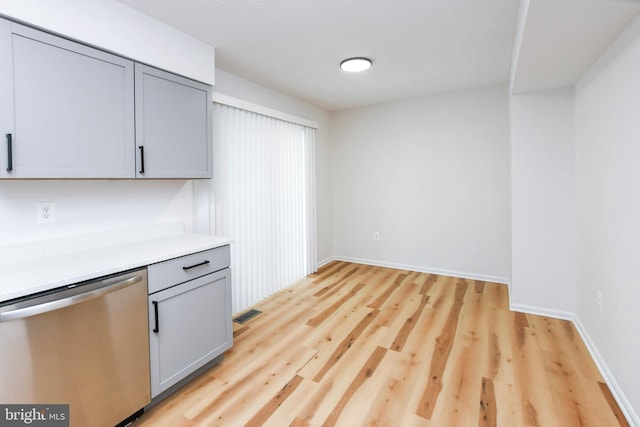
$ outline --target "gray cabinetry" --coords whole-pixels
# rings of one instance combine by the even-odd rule
[[[135,171],[134,94],[134,67],[132,61],[55,36],[7,21],[0,21],[0,55],[2,59],[0,74],[0,102],[2,149],[0,176],[7,178],[133,178]]]
[[[148,266],[149,278],[149,311],[151,390],[152,398],[165,391],[196,370],[214,360],[232,345],[231,282],[231,275],[228,262],[229,256],[229,245]]]
[[[211,86],[137,63],[125,58],[0,18],[0,178],[212,178],[212,139]]]
[[[12,50],[11,23],[0,19],[0,56],[3,60],[0,60],[0,178],[7,177],[12,168],[11,139],[14,133],[13,87],[13,68],[11,60],[7,60],[10,56]]]
[[[136,100],[136,143],[138,147],[138,161],[137,176],[148,178],[212,178],[212,127],[211,104],[211,86],[140,64],[135,64]]]

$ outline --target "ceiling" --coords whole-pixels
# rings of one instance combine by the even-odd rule
[[[519,0],[182,0],[118,0],[216,47],[216,67],[240,77],[331,111],[444,92],[508,82],[519,13]],[[514,81],[521,90],[533,90],[573,84],[640,11],[640,0],[532,0],[528,10]],[[367,56],[373,60],[373,67],[363,74],[349,74],[338,69],[339,61],[350,56]]]
[[[532,0],[529,6],[518,57],[513,85],[514,92],[524,92],[571,85],[578,81],[589,67],[620,34],[624,29],[640,12],[640,1],[636,0]]]

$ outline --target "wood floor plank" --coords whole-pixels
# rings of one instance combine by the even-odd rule
[[[262,426],[282,404],[297,388],[303,380],[303,377],[297,375],[275,394],[246,424],[246,426]]]
[[[242,342],[235,347],[233,352],[228,352],[220,365],[225,368],[216,370],[212,374],[215,378],[225,383],[244,376],[248,377],[254,372],[269,364],[270,360],[285,357],[294,349],[301,349],[306,350],[306,347],[297,346],[293,344],[300,342],[312,332],[312,328],[302,323],[292,323],[284,325],[280,323],[264,331],[260,338]]]
[[[203,375],[180,390],[180,394],[174,394],[163,401],[161,405],[154,406],[144,414],[145,425],[163,427],[171,427],[183,424],[188,421],[189,425],[196,425],[184,415],[189,409],[198,405],[205,406],[209,404],[209,400],[203,397],[212,394],[214,395],[223,389],[223,384],[207,375]]]
[[[433,285],[438,279],[438,275],[433,274],[429,274],[424,281],[420,290],[420,294],[427,295],[428,295],[430,290],[433,286]]]
[[[369,360],[378,347],[378,343],[383,337],[386,331],[372,323],[360,339],[354,342],[349,357],[341,358],[323,378],[317,391],[310,399],[306,399],[299,416],[314,426],[319,426],[323,424],[329,415],[340,403],[346,393]],[[360,416],[364,417],[371,403],[370,400],[365,408],[359,408]],[[379,378],[377,382],[382,382]]]
[[[289,425],[289,427],[308,427],[309,425],[307,422],[298,418],[295,418]]]
[[[426,388],[429,373],[431,356],[433,354],[437,336],[443,328],[446,321],[446,311],[425,307],[422,314],[419,318],[415,327],[407,339],[402,351],[397,353],[396,362],[389,372],[390,377],[398,380],[401,386],[397,405],[401,406],[406,413],[414,413],[413,408],[417,407],[423,390]]]
[[[480,407],[477,403],[481,400],[482,368],[486,364],[485,360],[487,356],[486,347],[487,334],[482,325],[486,323],[487,311],[482,309],[482,295],[472,290],[470,283],[461,283],[468,286],[467,291],[462,298],[462,304],[456,334],[442,378],[443,385],[440,398],[434,408],[432,419],[445,420],[450,425],[474,425],[478,422]],[[473,401],[475,405],[468,405]]]
[[[525,313],[518,312],[514,312],[515,322],[516,327],[527,328],[531,327],[530,326],[527,316]]]
[[[418,319],[421,315],[425,307],[429,300],[430,296],[424,295],[421,300],[420,304],[414,313],[409,317],[405,321],[394,341],[391,346],[391,349],[395,351],[401,351],[408,338],[415,326]]]
[[[316,339],[309,341],[311,346],[318,349],[318,355],[300,373],[311,380],[322,378],[344,357],[351,358],[353,353],[357,353],[358,343],[367,343],[378,328],[371,326],[379,314],[378,310],[374,311],[364,305],[361,305],[344,314],[340,318],[332,319],[322,324],[318,329]]]
[[[507,310],[488,308],[488,315],[485,320],[485,329],[489,335],[488,339],[485,343],[486,356],[484,360],[485,364],[482,371],[482,375],[495,381],[499,381],[505,384],[514,384],[513,350],[512,345],[514,330],[513,313]]]
[[[450,352],[455,338],[456,330],[462,308],[464,296],[468,286],[467,281],[461,280],[456,285],[455,301],[450,310],[448,318],[442,331],[436,340],[436,345],[432,356],[428,381],[427,386],[423,393],[416,411],[416,414],[426,419],[430,419],[443,386],[442,377],[447,364]]]
[[[407,396],[411,392],[405,387],[405,383],[394,378],[387,377],[380,392],[372,403],[371,407],[362,425],[373,426],[393,426],[403,417],[405,410],[405,405],[402,398],[398,397],[403,395]]]
[[[631,426],[626,419],[606,383],[602,382],[597,382],[601,392],[608,404],[611,409],[611,411],[617,422],[619,426],[626,427]],[[603,410],[598,413],[610,419],[610,414]]]
[[[360,290],[366,286],[365,284],[359,283],[345,295],[341,298],[336,301],[329,307],[317,315],[307,321],[307,325],[314,327],[318,326],[320,324],[336,312],[337,309],[345,304],[348,300],[356,295]]]
[[[567,320],[555,319],[547,317],[536,316],[531,318],[531,322],[536,331],[537,338],[541,349],[545,351],[560,352],[569,356],[582,376],[590,378],[594,381],[603,381],[602,377],[575,328],[573,324]]]
[[[484,299],[483,297],[484,303],[488,308],[493,308],[505,310],[509,310],[509,289],[506,285],[488,282],[485,282],[483,293]]]
[[[412,427],[521,426],[567,427],[580,426],[629,426],[572,322],[509,311],[508,287],[497,283],[335,261],[318,272],[257,303],[254,308],[264,312],[242,325],[234,324],[234,347],[226,352],[223,361],[144,414],[133,427],[209,427],[213,426],[318,427],[323,425]]]
[[[569,355],[558,352],[543,351],[542,355],[545,365],[551,388],[551,394],[554,396],[553,403],[555,410],[555,417],[560,426],[570,425],[590,427],[597,427],[596,418],[592,407],[588,404],[589,400],[583,389],[577,373],[571,364]]]
[[[342,274],[337,278],[331,282],[323,286],[313,294],[315,295],[313,296],[320,297],[331,291],[333,289],[340,286],[340,284],[347,280],[359,271],[361,267],[359,266],[353,266],[346,271],[346,273]]]
[[[482,377],[481,385],[480,414],[478,424],[479,427],[497,427],[497,404],[493,382],[491,379]]]
[[[343,410],[339,419],[339,425],[367,425],[367,416],[371,414],[378,402],[393,401],[397,401],[397,396],[389,394],[390,390],[385,388],[391,368],[395,365],[399,353],[386,350],[386,354],[377,367],[360,387],[356,391]],[[388,409],[392,408],[383,404]]]
[[[461,313],[459,325],[459,335],[456,340],[462,345],[477,348],[486,348],[487,343],[483,342],[488,339],[488,335],[489,331],[486,327],[486,319],[489,315],[489,311],[484,308],[482,302],[483,301],[482,294],[470,291],[465,294],[464,301],[464,311]],[[483,351],[476,355],[476,357],[484,359],[485,355]]]
[[[457,279],[449,276],[438,276],[438,278],[434,285],[427,294],[431,297],[429,301],[428,306],[436,310],[441,310],[446,314],[446,308],[442,308],[451,305],[455,297]]]
[[[372,291],[374,291],[370,285],[376,278],[376,271],[369,268],[361,268],[359,272],[340,282],[339,286],[335,286],[329,291],[319,296],[313,295],[312,307],[315,312],[314,317],[318,316],[318,319],[308,319],[316,326],[328,318],[335,317],[331,314],[331,310],[336,310],[335,316],[339,316],[368,302],[372,297]],[[344,303],[348,301],[348,305]]]
[[[380,309],[384,303],[388,300],[391,294],[399,288],[402,282],[406,276],[405,274],[398,274],[393,282],[392,286],[388,286],[384,293],[379,296],[376,300],[369,304],[369,307],[373,309]]]
[[[231,425],[243,425],[266,405],[274,394],[287,385],[296,372],[312,358],[316,350],[300,347],[283,358],[277,357],[273,364],[265,364],[258,369],[248,375],[239,375],[237,379],[233,379],[234,387],[226,390],[213,399],[209,405],[196,411],[190,411],[185,414],[197,424],[226,426]]]
[[[579,420],[584,425],[615,425],[618,421],[619,406],[611,406],[605,396],[606,403],[602,400],[600,395],[602,378],[574,326],[570,321],[537,316],[531,318],[531,323],[536,330],[539,343],[544,355],[553,355],[552,364],[549,369],[556,369],[556,375],[562,374],[554,381],[563,380],[565,384],[556,385],[560,389],[569,389],[559,397],[559,402],[563,399],[568,402],[561,407],[565,411],[572,411],[573,418]],[[565,419],[568,415],[561,414]],[[581,397],[575,397],[577,393]],[[627,421],[622,417],[623,422]]]
[[[314,376],[313,381],[317,382],[321,381],[324,376],[342,357],[346,355],[348,351],[363,332],[371,323],[380,312],[376,310],[365,315],[352,331],[337,346],[326,362]]]
[[[477,425],[480,409],[479,403],[481,398],[481,391],[480,360],[474,358],[474,352],[472,348],[454,343],[446,368],[442,375],[443,380],[442,389],[433,408],[433,413],[430,419],[450,426]]]
[[[514,391],[520,398],[516,410],[519,424],[530,426],[556,426],[561,427],[555,415],[552,394],[548,376],[535,333],[533,328],[523,327],[523,317],[514,312],[513,317],[513,345],[512,343],[514,378]]]
[[[495,396],[497,426],[519,426],[515,408],[518,398],[514,390],[514,385],[497,380],[492,380]]]
[[[328,427],[337,425],[338,420],[342,412],[357,389],[362,386],[367,379],[371,377],[378,366],[386,354],[388,349],[381,347],[377,347],[348,388],[345,392],[340,400],[331,412],[322,425],[324,427]]]
[[[351,264],[341,261],[335,260],[330,262],[319,268],[317,272],[313,276],[313,281],[309,282],[312,284],[321,282],[326,280],[330,276],[335,274],[345,268]]]
[[[280,427],[286,424],[291,417],[296,417],[292,422],[305,423],[300,425],[309,425],[319,411],[322,412],[323,399],[333,388],[333,381],[327,379],[321,383],[317,383],[305,377],[300,385],[285,402],[281,405],[270,419],[265,423],[265,427]]]

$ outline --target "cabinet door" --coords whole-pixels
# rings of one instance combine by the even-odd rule
[[[140,64],[135,64],[136,116],[137,176],[147,178],[212,178],[212,127],[211,86]]]
[[[225,269],[148,296],[149,297],[150,351],[151,381],[152,398],[156,396],[188,375],[220,355],[232,345],[231,292],[230,269]]]
[[[10,61],[14,116],[12,128],[1,129],[2,135],[12,134],[12,168],[2,168],[4,178],[131,178],[135,177],[134,80],[134,62],[17,24],[10,23],[11,33],[5,31],[1,54],[3,61]],[[10,41],[7,45],[6,36]]]
[[[13,89],[13,70],[11,60],[12,55],[11,32],[11,22],[0,19],[0,59],[0,95],[0,177],[9,177],[9,172],[12,168],[10,157],[12,153],[11,140],[14,132]]]

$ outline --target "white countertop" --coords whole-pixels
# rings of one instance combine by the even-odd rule
[[[200,234],[181,233],[143,239],[89,248],[78,247],[74,250],[65,250],[60,253],[50,253],[35,257],[12,260],[0,263],[0,302],[115,273],[148,265],[184,255],[230,244],[233,239]]]

